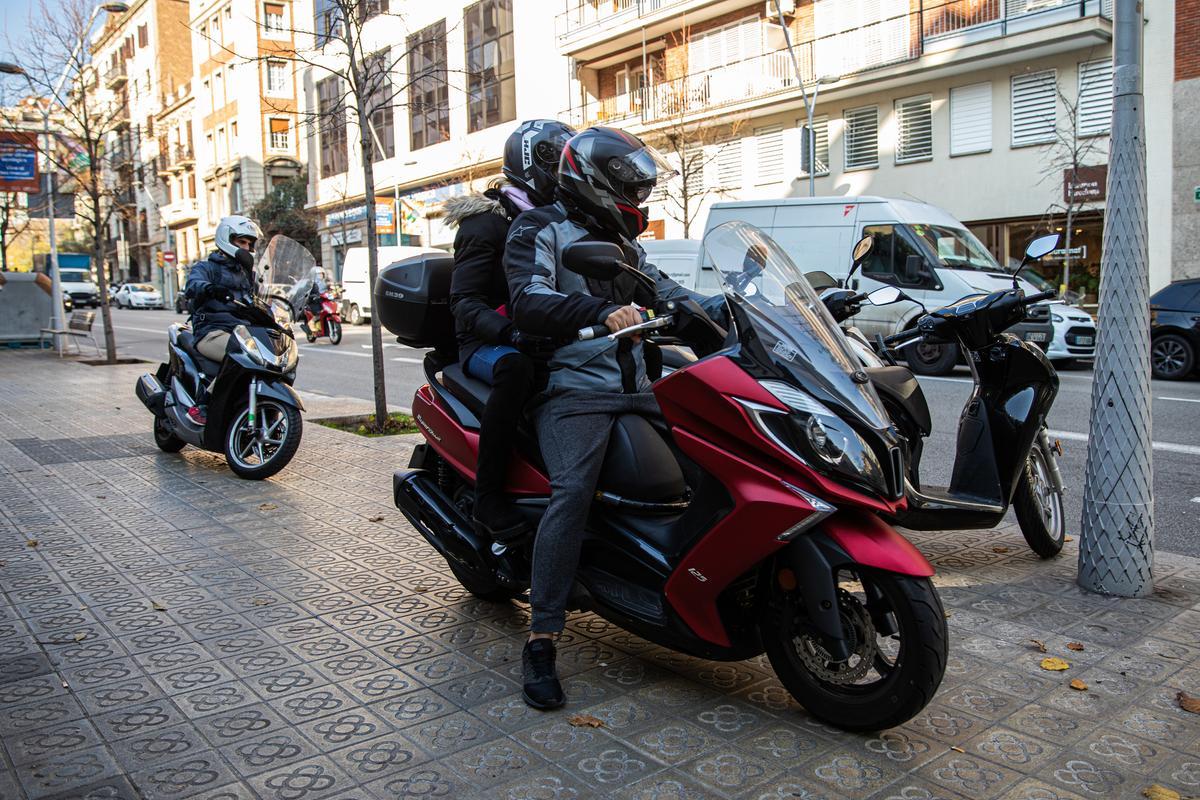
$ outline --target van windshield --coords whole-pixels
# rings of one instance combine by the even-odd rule
[[[907,227],[916,237],[936,264],[946,267],[993,271],[1002,269],[992,255],[976,237],[966,229],[934,225],[914,224]]]
[[[60,281],[72,283],[91,283],[91,278],[90,273],[79,270],[68,270],[62,269],[60,272]]]

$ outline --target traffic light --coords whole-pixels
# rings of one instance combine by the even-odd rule
[[[156,252],[156,261],[157,265],[160,269],[163,268],[164,264],[163,252],[161,250]]]

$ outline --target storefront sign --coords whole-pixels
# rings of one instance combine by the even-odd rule
[[[346,244],[360,243],[363,239],[363,230],[360,228],[355,228],[347,231],[335,231],[330,234],[330,241],[332,246],[337,247]]]
[[[375,207],[376,211],[376,230],[378,235],[393,234],[396,232],[395,226],[394,203],[393,198],[377,198]]]
[[[367,207],[364,205],[346,209],[326,215],[325,222],[326,227],[330,227],[364,221],[367,215]]]
[[[1074,172],[1074,178],[1070,169],[1064,171],[1063,190],[1065,203],[1101,201],[1106,198],[1107,170],[1107,165],[1078,167]]]
[[[35,134],[7,131],[2,131],[0,135],[0,190],[8,192],[22,192],[31,193],[39,191],[39,179],[37,157],[37,138]]]
[[[1087,245],[1080,245],[1082,246],[1073,247],[1068,250],[1067,248],[1061,248],[1051,251],[1045,258],[1058,261],[1062,261],[1067,258],[1068,254],[1072,260],[1086,260],[1087,256]]]

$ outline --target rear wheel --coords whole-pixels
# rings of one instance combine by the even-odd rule
[[[1044,450],[1041,441],[1037,441],[1031,450],[1024,469],[1019,479],[1013,499],[1013,507],[1022,533],[1027,543],[1034,552],[1042,558],[1051,558],[1060,552],[1065,541],[1065,514],[1062,495],[1056,488],[1051,476],[1051,464],[1055,454]]]
[[[932,698],[943,677],[947,658],[948,637],[943,606],[930,580],[864,568],[839,573],[838,605],[844,633],[852,655],[844,661],[837,661],[829,654],[808,617],[802,592],[795,590],[795,576],[785,568],[773,571],[769,590],[770,602],[760,630],[768,657],[782,684],[805,709],[828,724],[850,731],[875,731],[900,725],[920,712]]]
[[[161,451],[168,453],[175,453],[180,451],[186,444],[183,440],[174,435],[170,430],[164,418],[156,415],[154,422],[153,430],[155,443]]]
[[[340,322],[334,319],[330,319],[326,321],[326,329],[332,345],[338,345],[342,339],[342,326]]]
[[[348,315],[348,320],[351,325],[361,325],[364,321],[364,319],[358,304],[351,304]]]
[[[258,415],[254,425],[250,424],[248,406],[242,406],[233,416],[233,421],[226,432],[224,450],[228,465],[235,474],[245,479],[260,480],[274,475],[286,466],[294,456],[302,436],[302,419],[299,411],[293,407],[271,399],[260,399],[258,403]]]
[[[1184,338],[1175,334],[1165,334],[1153,339],[1151,350],[1152,373],[1154,378],[1166,380],[1180,380],[1187,377],[1192,371],[1195,365],[1195,355],[1190,343]]]
[[[905,358],[911,370],[917,374],[935,376],[949,374],[957,363],[958,353],[958,347],[952,344],[932,344],[921,340],[903,349]]]

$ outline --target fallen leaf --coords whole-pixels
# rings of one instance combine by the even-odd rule
[[[950,749],[953,751],[960,753],[965,753],[965,750],[963,748],[956,746],[952,746]]]
[[[153,602],[152,605],[153,610],[161,612],[164,612],[168,609],[164,606],[163,606],[157,602]]]
[[[273,602],[273,598],[255,598],[253,601],[253,605],[258,606],[265,606],[269,605]]]
[[[568,723],[572,726],[577,727],[585,727],[600,728],[605,727],[605,723],[600,719],[591,715],[585,714],[577,714],[572,716],[568,719]]]
[[[77,642],[82,642],[87,636],[87,634],[82,632],[74,634],[74,640]]]
[[[1038,651],[1042,653],[1046,653],[1047,649],[1045,645],[1042,641],[1034,639],[1029,640],[1032,644]]]
[[[380,516],[376,516],[368,518],[368,522],[380,522],[384,521],[385,517],[381,515]]]
[[[107,499],[107,497],[102,495],[99,495],[98,494],[97,499]]]
[[[1080,679],[1073,679],[1070,683],[1070,688],[1080,691],[1087,691],[1088,687],[1086,683]]]
[[[1070,542],[1074,540],[1074,537],[1068,535],[1064,537],[1064,541],[1066,542]]]
[[[1066,646],[1069,650],[1077,652],[1085,650],[1084,644],[1077,642],[1069,642]]]
[[[1175,697],[1180,707],[1184,710],[1194,714],[1200,714],[1200,697],[1192,696],[1183,691],[1179,691]]]
[[[944,618],[948,619],[952,617],[952,612],[948,611],[944,611]]]
[[[996,546],[991,549],[995,553],[1001,554],[1009,552],[1009,548],[1004,546]]]
[[[38,539],[28,539],[27,542],[27,547],[34,548],[38,547],[39,543]]]
[[[1068,669],[1070,666],[1068,662],[1058,657],[1049,657],[1041,660],[1040,665],[1042,669],[1050,671],[1060,671]]]
[[[1142,790],[1142,795],[1151,800],[1181,800],[1181,795],[1177,792],[1158,784],[1154,784]]]
[[[279,507],[273,503],[263,503],[259,505],[259,510],[264,511],[275,510]]]

